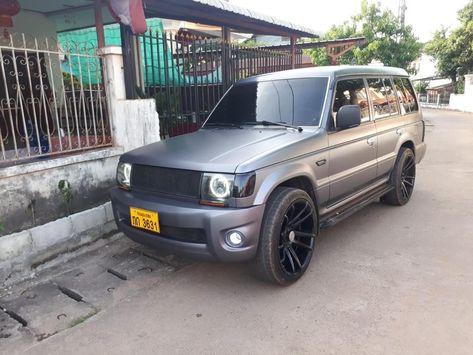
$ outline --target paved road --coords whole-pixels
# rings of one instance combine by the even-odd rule
[[[136,287],[128,287],[120,299],[81,324],[38,342],[28,343],[28,352],[33,354],[61,354],[67,352],[78,354],[188,353],[223,354],[243,353],[254,354],[363,354],[472,354],[473,343],[473,115],[430,110],[424,112],[428,123],[427,131],[428,153],[423,163],[418,166],[418,177],[412,202],[401,208],[374,204],[329,230],[323,232],[318,240],[315,256],[306,276],[290,288],[275,287],[254,280],[245,266],[198,263],[178,268],[166,277],[147,278]]]

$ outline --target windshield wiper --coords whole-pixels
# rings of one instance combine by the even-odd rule
[[[241,129],[243,128],[239,125],[234,123],[224,122],[209,122],[203,126],[203,128],[210,127],[229,127]]]
[[[298,132],[302,132],[303,130],[303,128],[299,126],[287,124],[283,122],[262,121],[261,121],[255,121],[251,122],[245,122],[242,124],[253,125],[257,125],[270,126],[274,125],[275,126],[279,126],[288,128],[292,128],[298,130]]]

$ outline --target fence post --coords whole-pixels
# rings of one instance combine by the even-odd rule
[[[222,27],[223,38],[222,65],[224,92],[231,84],[231,44],[230,46],[231,38],[231,33],[229,27]]]
[[[136,97],[135,86],[137,81],[136,68],[137,61],[136,60],[136,53],[134,49],[133,42],[133,35],[130,28],[120,23],[121,40],[123,52],[123,60],[124,74],[126,94],[126,99],[133,99]]]
[[[296,65],[296,38],[295,36],[291,36],[290,40],[291,52],[291,68],[294,69],[295,69]]]
[[[122,48],[115,46],[103,47],[100,51],[104,59],[104,85],[110,106],[113,106],[113,101],[126,99],[126,95],[124,74],[123,63]]]

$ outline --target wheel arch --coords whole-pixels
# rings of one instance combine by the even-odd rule
[[[262,204],[266,203],[269,197],[277,187],[291,187],[300,189],[308,193],[313,201],[317,211],[318,211],[318,204],[319,198],[317,192],[317,180],[313,171],[310,167],[305,164],[292,164],[280,169],[274,171],[263,177],[263,180],[258,188],[258,192],[255,198],[255,204]]]
[[[414,142],[411,140],[406,140],[401,144],[400,149],[404,148],[408,148],[412,150],[414,154],[414,156],[416,155],[415,146]]]
[[[298,176],[287,180],[279,184],[277,187],[290,187],[299,189],[305,191],[311,198],[317,210],[317,198],[315,192],[315,190],[310,179],[306,176]]]
[[[396,152],[396,157],[398,157],[400,152],[402,148],[410,148],[414,153],[414,155],[416,155],[416,151],[415,146],[416,148],[415,142],[416,140],[412,133],[408,131],[403,134],[398,140],[395,152]]]

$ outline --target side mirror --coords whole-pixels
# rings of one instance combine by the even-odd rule
[[[359,126],[361,123],[361,108],[357,105],[345,105],[340,108],[337,114],[336,119],[336,124],[338,129],[342,130]]]

